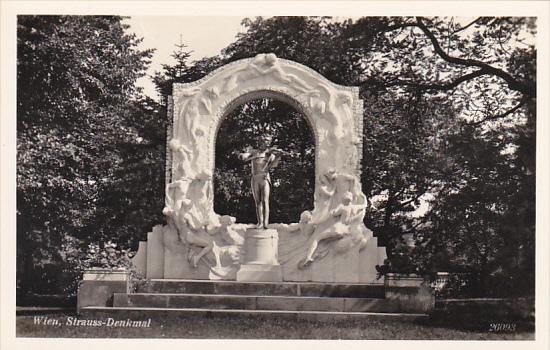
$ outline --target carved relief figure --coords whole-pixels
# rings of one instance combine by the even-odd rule
[[[315,211],[314,209],[312,222],[313,226],[313,233],[310,238],[308,251],[304,260],[299,263],[299,268],[305,268],[315,260],[316,253],[319,242],[331,239],[339,239],[348,237],[352,245],[357,244],[363,247],[366,243],[365,226],[364,228],[363,220],[366,213],[367,201],[366,196],[362,193],[359,180],[354,176],[347,174],[337,172],[331,168],[326,171],[319,179]],[[329,253],[326,250],[325,255]]]
[[[207,88],[202,94],[200,88],[197,87],[181,91],[181,99],[177,103],[180,105],[179,116],[180,123],[177,137],[179,138],[187,136],[193,137],[193,135],[197,136],[202,136],[203,132],[201,128],[199,117],[212,113],[212,100],[215,100],[219,95],[219,90],[215,87]],[[204,111],[201,114],[201,109]]]
[[[163,210],[164,215],[172,217],[188,210],[191,206],[192,202],[186,197],[190,182],[188,178],[183,177],[171,183],[166,186],[165,201],[165,206]]]
[[[354,219],[350,224],[351,237],[355,244],[359,244],[359,249],[362,250],[366,246],[367,240],[367,232],[371,232],[365,226],[363,221],[365,216],[366,216],[367,210],[370,204],[367,198],[361,189],[361,184],[356,178],[351,189],[353,197],[353,202],[354,206],[357,211],[356,215]]]
[[[180,106],[178,115],[178,119],[179,123],[175,129],[174,136],[177,140],[181,141],[192,138],[191,131],[191,125],[192,119],[198,115],[198,107],[194,99],[192,98],[200,92],[200,88],[192,88],[190,89],[182,90],[180,93],[180,97],[176,104]]]
[[[316,206],[313,213],[314,221],[317,223],[324,221],[328,216],[332,206],[332,200],[334,195],[336,191],[336,185],[335,181],[336,177],[336,172],[334,169],[330,169],[319,177],[317,191],[315,194],[315,200]]]
[[[326,109],[326,105],[325,101],[320,98],[321,94],[317,91],[312,91],[309,95],[309,104],[313,112],[321,115],[325,113]]]
[[[191,139],[196,146],[198,143],[197,138],[202,136],[206,133],[201,124],[201,114],[199,110],[199,105],[202,100],[196,97],[191,99],[188,103],[187,114],[186,112],[185,118],[187,125],[187,129],[190,133]]]
[[[216,86],[202,90],[199,88],[192,88],[184,90],[180,92],[180,99],[176,102],[180,107],[178,114],[178,123],[174,130],[174,139],[188,147],[188,153],[189,168],[194,170],[194,175],[205,171],[206,162],[205,157],[201,155],[205,148],[206,142],[205,138],[208,126],[208,119],[204,118],[212,114],[212,103],[220,95]]]
[[[331,217],[320,223],[313,233],[308,251],[305,260],[300,264],[300,268],[304,268],[314,261],[313,257],[320,241],[331,239],[340,239],[349,234],[351,225],[358,220],[362,220],[365,206],[352,204],[353,198],[353,194],[350,192],[346,192],[342,198],[342,202],[334,209],[330,211]]]
[[[316,226],[313,222],[312,212],[306,210],[300,214],[300,219],[299,223],[293,223],[288,225],[280,224],[287,227],[289,232],[294,232],[299,231],[303,236],[308,237],[314,232]]]
[[[250,68],[258,64],[262,64],[265,59],[265,54],[257,54],[252,61],[245,66],[232,72],[224,79],[225,83],[223,85],[222,92],[226,93],[232,91],[237,88],[239,84],[256,78],[260,76],[260,73],[256,70]]]
[[[179,177],[174,181],[168,184],[165,189],[165,206],[162,213],[168,216],[173,216],[178,213],[184,208],[185,211],[191,206],[191,201],[187,198],[187,194],[191,180],[188,175],[190,171],[189,160],[189,155],[190,151],[184,146],[179,144],[175,139],[169,142],[169,146],[173,151],[176,158],[175,174]]]
[[[326,102],[321,98],[321,94],[317,91],[313,91],[308,94],[308,104],[315,116],[323,116],[326,111]],[[329,141],[334,139],[332,131],[333,127],[332,122],[324,118],[317,118],[316,124],[318,125],[317,130],[319,136],[322,141],[329,139]]]
[[[229,76],[224,79],[225,81],[222,91],[227,92],[233,91],[240,83],[260,77],[268,75],[277,81],[290,87],[301,93],[305,93],[311,91],[312,89],[308,84],[294,74],[286,73],[282,67],[276,55],[272,53],[268,54],[257,54],[253,60],[249,62],[247,66],[234,71]]]
[[[190,245],[194,245],[203,248],[195,255],[191,249],[188,250],[188,259],[191,265],[196,268],[200,259],[208,253],[213,251],[216,263],[216,267],[221,267],[221,264],[219,254],[219,250],[209,230],[207,225],[199,225],[196,221],[188,212],[179,219],[179,229],[181,240]]]
[[[277,80],[283,84],[287,84],[299,92],[304,93],[312,90],[312,88],[307,84],[295,75],[286,73],[281,66],[278,59],[275,54],[271,53],[263,55],[263,63],[260,59],[260,62],[256,61],[257,60],[251,62],[251,67],[256,70],[259,74],[264,75],[270,75]]]
[[[353,122],[352,116],[352,112],[350,108],[352,99],[348,92],[339,92],[325,84],[322,83],[317,86],[327,95],[328,101],[324,107],[324,112],[319,115],[327,120],[328,120],[333,128],[332,133],[329,135],[334,139],[341,139],[345,134],[344,127],[350,128],[354,125],[348,125]]]
[[[212,185],[211,176],[202,171],[190,184],[187,197],[192,200],[192,206],[188,211],[201,225],[208,224],[210,229],[219,226],[219,216],[215,213],[210,205],[212,193]]]
[[[257,228],[267,228],[269,221],[269,199],[271,187],[271,181],[269,171],[278,165],[281,156],[284,152],[276,148],[269,148],[266,139],[260,141],[258,150],[249,148],[244,152],[238,155],[240,160],[247,161],[251,161],[252,169],[251,185],[256,208],[257,224]]]
[[[218,89],[215,85],[214,87],[209,88],[205,90],[206,98],[201,98],[201,105],[205,110],[208,114],[212,114],[212,101],[219,97],[219,93]]]
[[[362,216],[361,216],[359,221],[363,221],[367,209],[370,204],[366,196],[362,191],[361,188],[361,184],[358,178],[354,176],[353,177],[351,192],[353,195],[353,203],[362,207]]]
[[[240,245],[244,244],[244,237],[238,233],[235,229],[231,227],[235,222],[235,217],[224,215],[220,217],[220,223],[221,225],[218,230],[219,233],[224,242],[230,245]]]
[[[198,261],[206,254],[212,251],[215,257],[217,266],[220,266],[219,250],[214,241],[212,234],[215,233],[208,225],[217,223],[215,219],[212,215],[205,215],[200,209],[208,199],[208,185],[209,181],[200,177],[197,179],[189,179],[183,170],[179,179],[167,185],[166,190],[165,207],[162,212],[167,216],[168,225],[165,226],[167,230],[176,229],[182,242],[188,245],[194,245],[202,248],[198,254],[193,254],[193,250],[188,249],[188,258],[189,262],[193,267],[197,267]]]
[[[334,197],[334,203],[339,203],[342,201],[343,195],[349,192],[353,192],[355,188],[359,181],[355,176],[349,174],[341,173],[336,173],[335,178],[336,191]]]
[[[342,195],[352,189],[356,180],[355,176],[336,172],[335,168],[330,168],[319,177],[317,198],[315,200],[317,205],[313,213],[314,222],[319,223],[324,221],[330,217],[330,211],[336,207],[341,201]]]
[[[172,139],[169,144],[170,148],[173,152],[177,161],[176,170],[183,176],[191,177],[190,170],[191,172],[190,165],[190,161],[192,154],[191,150],[183,144],[179,143],[176,139]]]

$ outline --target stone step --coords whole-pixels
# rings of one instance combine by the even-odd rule
[[[326,297],[288,296],[229,295],[222,295],[169,293],[114,293],[113,306],[118,307],[142,307],[165,308],[195,308],[218,309],[265,310],[308,311],[354,312],[400,312],[400,304],[378,298],[348,298]]]
[[[152,279],[145,285],[139,288],[138,292],[147,293],[176,293],[199,294],[221,294],[271,296],[296,296],[329,297],[368,298],[384,298],[384,286],[381,284],[335,284],[308,282],[247,282],[225,281],[197,280],[184,280]]]
[[[80,311],[80,316],[88,318],[100,319],[113,318],[117,320],[144,320],[153,319],[155,324],[160,323],[172,322],[176,319],[180,319],[187,320],[202,317],[209,319],[213,317],[242,317],[258,319],[259,321],[269,319],[304,320],[326,322],[330,322],[352,320],[395,320],[411,322],[428,317],[428,314],[418,313],[387,313],[365,312],[339,312],[317,311],[259,310],[225,309],[201,308],[180,308],[126,307],[93,307],[83,307]]]

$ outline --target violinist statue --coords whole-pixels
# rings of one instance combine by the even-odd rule
[[[271,187],[271,181],[269,171],[278,165],[282,155],[288,153],[274,147],[269,147],[267,140],[263,139],[259,141],[258,149],[247,147],[244,152],[238,155],[239,159],[251,162],[252,171],[251,182],[251,186],[255,203],[257,222],[257,228],[262,228],[266,229],[269,222],[269,199]]]

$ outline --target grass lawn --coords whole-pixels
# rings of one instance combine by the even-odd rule
[[[77,316],[71,312],[55,313],[42,312],[38,314],[17,315],[17,337],[101,338],[221,338],[244,339],[384,339],[388,340],[407,339],[462,340],[534,340],[534,332],[520,328],[512,332],[490,332],[488,323],[486,329],[469,330],[457,328],[459,326],[442,326],[440,321],[429,319],[420,321],[388,320],[361,320],[324,322],[303,320],[293,321],[267,317],[261,320],[248,318],[238,315],[229,317],[214,315],[198,317],[194,316],[182,316],[166,319],[152,319],[150,328],[133,328],[81,326],[71,326],[66,324],[67,318]],[[34,324],[36,315],[47,316],[52,320],[57,320],[57,325]]]

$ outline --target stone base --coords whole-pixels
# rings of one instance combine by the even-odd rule
[[[189,264],[189,252],[198,253],[199,248],[195,247],[190,249],[179,240],[176,234],[166,230],[155,229],[148,237],[148,242],[142,242],[133,262],[137,269],[143,272],[146,278],[151,279],[233,280],[237,279],[236,273],[239,269],[238,261],[244,265],[254,265],[281,266],[283,281],[304,282],[349,283],[368,283],[381,284],[385,282],[377,276],[376,265],[382,265],[387,256],[384,247],[379,247],[377,240],[371,233],[365,246],[353,245],[349,238],[334,241],[320,242],[318,249],[319,253],[314,262],[305,268],[299,268],[307,253],[310,246],[310,236],[289,229],[290,225],[271,224],[269,229],[257,229],[244,226],[238,228],[239,234],[246,238],[244,244],[237,246],[231,246],[220,256],[222,268],[216,268],[213,253],[206,254],[195,268]],[[223,247],[224,242],[220,241],[216,245]],[[161,233],[164,244],[159,243]],[[252,281],[255,279],[245,279],[242,281]],[[280,281],[277,274],[275,280]],[[239,259],[232,259],[237,255]]]
[[[101,302],[82,307],[83,311],[90,308],[107,310],[111,309],[170,310],[176,310],[183,312],[190,310],[209,312],[220,310],[227,310],[234,314],[241,314],[251,311],[262,314],[298,312],[329,313],[334,316],[342,316],[346,314],[377,313],[409,315],[425,315],[432,311],[434,304],[429,302],[424,285],[416,286],[396,286],[390,287],[378,284],[339,284],[283,282],[268,281],[264,282],[211,281],[207,280],[172,280],[158,279],[139,286],[135,292],[121,291],[112,291],[106,296],[101,286],[97,286],[96,293],[110,299],[109,303]],[[249,266],[249,268],[265,269],[268,265]],[[86,282],[99,283],[98,281],[84,281]],[[101,281],[103,283],[120,281]],[[385,281],[391,283],[391,278]]]
[[[322,297],[359,298],[378,298],[383,299],[385,295],[383,284],[333,284],[309,282],[281,282],[277,283],[269,282],[258,282],[216,281],[208,280],[154,279],[139,287],[137,293],[181,294],[204,294],[237,295],[278,296],[299,296]]]
[[[236,275],[236,281],[261,282],[280,282],[283,280],[282,269],[280,265],[270,265],[248,264],[243,264],[240,268]]]
[[[114,293],[129,293],[129,274],[125,271],[116,271],[100,269],[92,269],[84,272],[83,279],[79,284],[77,295],[77,313],[84,307],[93,306],[107,307],[112,306]]]
[[[254,265],[259,264],[274,265],[278,265],[278,232],[274,229],[259,229],[256,228],[252,229],[247,229],[245,236],[245,255],[243,260],[244,264],[249,264]]]
[[[435,305],[435,297],[432,289],[424,279],[415,275],[406,275],[390,273],[385,276],[384,286],[385,284],[385,299],[391,302],[399,312],[416,312],[427,313],[434,309]]]

